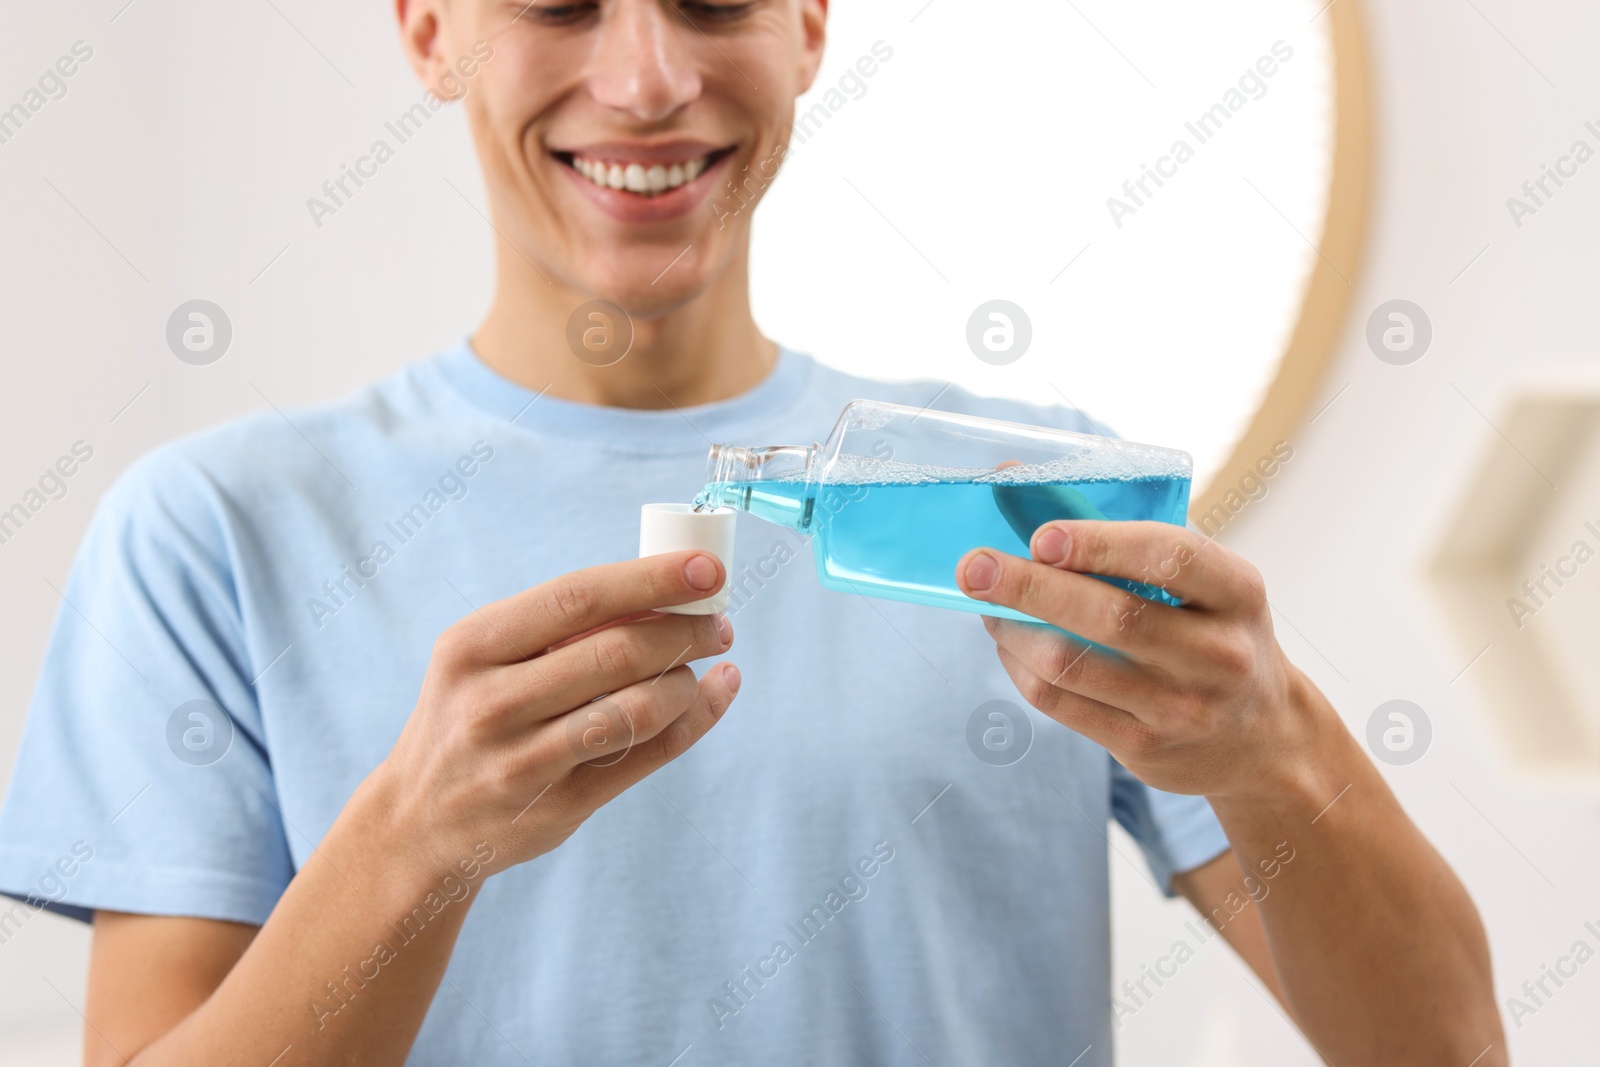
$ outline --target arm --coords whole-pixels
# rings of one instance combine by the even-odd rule
[[[1029,561],[982,548],[967,554],[956,573],[968,596],[1014,608],[1122,653],[1114,658],[1067,634],[1003,620],[985,619],[1002,661],[1023,695],[1041,711],[1105,746],[1130,771],[1155,789],[1208,796],[1244,869],[1269,859],[1282,844],[1295,852],[1293,862],[1282,863],[1258,908],[1272,967],[1256,970],[1277,975],[1281,999],[1310,1041],[1330,1063],[1503,1064],[1505,1056],[1484,931],[1466,891],[1406,815],[1325,697],[1288,661],[1272,634],[1270,611],[1258,572],[1224,547],[1168,524],[1067,521],[1045,524],[1033,536]],[[1158,584],[1182,600],[1184,607],[1149,602],[1090,576],[1098,574]]]
[[[645,615],[650,609],[700,600],[724,581],[722,565],[706,554],[678,552],[576,572],[479,610],[449,629],[436,646],[420,698],[392,752],[359,787],[261,927],[196,919],[99,914],[91,963],[86,1061],[91,1064],[256,1064],[309,1064],[404,1062],[441,980],[463,922],[486,877],[558,847],[594,810],[684,751],[716,722],[737,693],[738,673],[729,665],[697,679],[684,661],[722,653],[731,645],[732,629],[721,616]]]
[[[1243,871],[1234,852],[1230,850],[1201,867],[1174,875],[1172,885],[1195,909],[1206,922],[1221,933],[1223,939],[1250,968],[1279,1002],[1283,1001],[1282,989],[1258,910],[1243,900],[1253,901],[1261,892],[1259,880],[1247,884],[1246,875],[1254,876],[1254,872]]]
[[[435,870],[409,856],[391,814],[399,806],[377,773],[358,790],[306,865],[299,871],[262,928],[194,918],[96,913],[86,1016],[86,1063],[94,1067],[133,1064],[269,1062],[292,1046],[282,1063],[403,1062],[444,972],[456,937],[485,872],[469,880],[462,871]],[[419,928],[411,914],[432,892],[451,902]],[[370,963],[379,944],[391,946],[393,958],[379,965]],[[408,917],[419,935],[407,943],[399,932]]]
[[[248,947],[259,927],[247,924],[179,917],[151,916],[97,910],[94,916],[84,1033],[84,1063],[90,1067],[119,1067],[129,1061],[120,1049],[136,1050],[146,1047],[189,1015],[217,988]]]
[[[1310,699],[1320,702],[1327,727],[1323,757],[1291,776],[1272,797],[1212,797],[1212,805],[1239,855],[1270,856],[1276,842],[1289,841],[1295,849],[1295,860],[1284,867],[1258,910],[1283,988],[1285,1006],[1329,1062],[1505,1064],[1507,1051],[1494,998],[1488,943],[1474,904],[1453,872],[1404,812],[1384,780],[1321,696],[1302,678]]]

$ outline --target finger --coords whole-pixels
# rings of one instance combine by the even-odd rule
[[[1266,601],[1260,575],[1248,562],[1226,548],[1183,527],[1167,523],[1142,521],[1106,522],[1062,520],[1046,524],[1035,531],[1029,547],[1035,559],[1064,570],[1126,579],[1158,587],[1193,607],[1216,610],[1260,606]]]
[[[1125,750],[1139,739],[1150,736],[1150,729],[1129,713],[1096,700],[1052,685],[1006,649],[998,649],[998,657],[1020,693],[1028,703],[1056,721],[1095,742],[1114,754]]]
[[[505,686],[505,705],[523,708],[526,716],[536,720],[558,716],[607,693],[614,693],[641,682],[650,682],[675,668],[701,658],[719,655],[731,648],[734,630],[724,614],[705,616],[660,615],[607,627],[526,663],[513,664],[498,670],[496,684]]]
[[[691,668],[682,665],[650,681],[637,683],[594,700],[550,721],[543,730],[561,733],[565,771],[584,763],[606,767],[621,761],[633,747],[647,743],[686,711],[697,697],[697,681]]]
[[[555,651],[611,627],[631,622],[647,619],[661,617],[659,613],[652,610],[648,610],[629,614],[607,622],[576,635],[569,637],[550,646],[545,652]]]
[[[630,747],[624,758],[607,767],[591,763],[578,766],[569,776],[575,788],[596,807],[607,802],[686,751],[720,720],[737,695],[741,682],[737,667],[726,663],[713,668],[698,682],[695,694],[685,711],[653,736]]]
[[[664,673],[659,679],[636,684],[581,705],[546,721],[513,742],[508,759],[524,776],[543,781],[559,781],[581,764],[609,765],[620,761],[634,744],[648,742],[688,709],[696,696],[696,681],[692,670],[685,666]]]
[[[1090,576],[1067,571],[986,548],[972,550],[957,564],[957,584],[971,598],[1008,607],[1144,662],[1167,662],[1182,654],[1171,651],[1192,640],[1190,632],[1198,621],[1183,609],[1153,602]]]
[[[1146,709],[1159,708],[1166,692],[1166,682],[1141,664],[1094,645],[1080,637],[1051,628],[1004,619],[985,617],[985,626],[999,649],[1008,653],[1049,684],[1124,710],[1140,718],[1146,717]]]
[[[528,659],[545,649],[624,616],[705,599],[721,588],[726,576],[719,559],[705,552],[681,551],[593,567],[569,573],[472,612],[453,627],[440,641],[465,660],[482,664],[505,663]]]
[[[1157,603],[1116,589],[1091,578],[1083,585],[1084,576],[1072,575],[1083,599],[1066,603],[1057,629],[986,616],[986,626],[998,642],[1002,640],[1047,679],[1062,675],[1061,685],[1134,711],[1170,702],[1171,679],[1188,679],[1191,683],[1220,678],[1225,682],[1249,653],[1249,647],[1229,621],[1211,614]],[[1077,657],[1083,648],[1101,646],[1079,663]]]

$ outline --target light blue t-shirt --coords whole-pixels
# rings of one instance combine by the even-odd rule
[[[1094,744],[1028,708],[1002,669],[978,616],[824,591],[801,536],[741,514],[733,576],[741,692],[729,715],[685,755],[603,808],[556,851],[486,880],[414,1048],[413,1064],[748,1064],[1015,1065],[1111,1063],[1107,822],[1113,817],[1137,839],[1160,886],[1228,847],[1207,801],[1146,789]],[[66,586],[0,823],[0,890],[32,903],[0,905],[0,940],[43,905],[85,919],[93,908],[261,923],[362,779],[386,756],[413,708],[436,636],[471,609],[575,569],[636,556],[640,504],[689,499],[702,484],[708,443],[804,444],[825,438],[845,403],[863,397],[1097,432],[1078,412],[981,398],[934,383],[885,384],[852,377],[787,350],[760,386],[729,401],[680,410],[628,411],[542,398],[492,373],[465,344],[330,406],[250,417],[158,449],[133,466],[103,498]]]

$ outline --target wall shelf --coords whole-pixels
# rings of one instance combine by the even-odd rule
[[[1480,694],[1496,747],[1514,776],[1557,787],[1600,788],[1600,392],[1567,390],[1525,393],[1514,401],[1467,482],[1467,492],[1438,537],[1426,573],[1465,662],[1482,652],[1461,680]]]

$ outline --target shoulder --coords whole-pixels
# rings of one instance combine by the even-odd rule
[[[144,454],[123,471],[101,499],[97,521],[124,527],[185,527],[192,532],[232,525],[231,518],[260,513],[286,501],[298,502],[293,510],[335,501],[354,489],[364,460],[384,438],[402,435],[416,428],[432,399],[420,372],[425,364],[415,365],[336,401],[315,405],[279,407],[266,400],[266,409],[167,442]]]
[[[1039,403],[1007,398],[983,396],[948,381],[932,378],[892,381],[862,377],[816,361],[813,357],[803,356],[813,363],[812,388],[819,396],[841,409],[852,399],[867,399],[1039,426],[1047,426],[1076,432],[1115,437],[1113,431],[1061,397]]]

